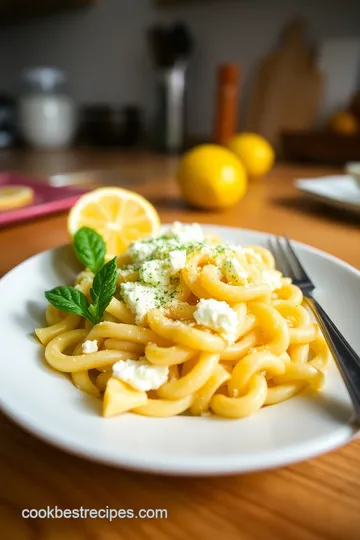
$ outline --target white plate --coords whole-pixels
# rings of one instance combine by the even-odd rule
[[[191,474],[196,475],[244,472],[284,465],[311,457],[344,444],[354,436],[356,430],[351,423],[352,409],[345,388],[334,364],[329,370],[324,391],[315,395],[303,394],[283,403],[265,408],[253,416],[242,420],[229,420],[213,417],[191,417],[181,416],[168,419],[155,419],[129,414],[110,419],[100,417],[100,402],[78,391],[67,377],[51,370],[44,361],[42,348],[33,335],[33,328],[43,323],[46,303],[42,292],[60,284],[71,283],[77,270],[71,248],[65,246],[33,257],[14,269],[0,281],[0,310],[1,374],[0,397],[4,411],[28,431],[65,450],[90,459],[126,468],[170,474]],[[360,272],[331,256],[303,244],[297,244],[298,253],[318,287],[317,297],[355,348],[360,353],[359,313],[360,297]],[[233,243],[266,245],[267,235],[259,232],[213,226],[205,228]]]
[[[313,179],[300,179],[295,181],[295,185],[299,190],[316,199],[335,207],[348,210],[355,212],[360,213],[360,188],[353,177],[349,175],[339,175],[337,176],[330,176]]]

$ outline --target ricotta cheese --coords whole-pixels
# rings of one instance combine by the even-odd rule
[[[98,351],[98,344],[97,340],[87,340],[82,344],[82,348],[83,354],[89,354],[94,353]]]
[[[170,268],[171,275],[175,275],[178,273],[185,267],[186,263],[186,250],[175,250],[169,252],[169,256]]]
[[[176,238],[181,242],[185,243],[188,242],[202,242],[204,239],[204,234],[199,224],[195,223],[191,224],[183,224],[177,221],[173,223],[171,228],[166,232],[166,236]]]
[[[141,280],[147,284],[155,286],[161,286],[166,287],[169,282],[170,276],[169,268],[166,268],[164,261],[158,260],[151,260],[143,263],[139,271],[139,275]]]
[[[136,316],[136,323],[142,325],[145,321],[147,312],[152,309],[160,307],[160,303],[159,292],[157,288],[150,285],[145,285],[139,282],[128,282],[120,284],[120,288],[121,294],[124,300],[130,309]]]
[[[156,245],[155,241],[150,240],[146,241],[136,241],[131,244],[128,249],[127,253],[131,256],[134,263],[142,262],[150,258],[156,249]]]
[[[212,299],[201,299],[197,305],[197,307],[194,313],[194,317],[197,323],[213,330],[221,335],[228,343],[232,343],[235,341],[238,327],[238,314],[225,302]]]
[[[158,366],[151,364],[144,356],[138,360],[121,360],[114,364],[112,370],[113,376],[121,380],[136,389],[142,391],[156,390],[165,383],[167,382],[169,374],[169,368],[166,366]]]

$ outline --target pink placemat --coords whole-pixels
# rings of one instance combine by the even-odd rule
[[[14,223],[49,214],[69,209],[78,200],[80,196],[89,190],[69,187],[54,187],[44,182],[12,173],[6,172],[0,172],[0,186],[11,185],[17,185],[28,186],[34,190],[34,198],[31,204],[17,209],[4,211],[0,211],[0,227]]]

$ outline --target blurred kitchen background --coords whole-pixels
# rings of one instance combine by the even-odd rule
[[[140,145],[171,152],[205,141],[221,141],[234,131],[247,130],[263,134],[277,150],[278,155],[291,159],[344,163],[348,160],[360,160],[360,0],[147,0],[0,0],[0,147],[26,144],[35,148],[83,145],[122,147]]]

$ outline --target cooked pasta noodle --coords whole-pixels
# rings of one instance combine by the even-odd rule
[[[304,303],[302,292],[276,269],[273,256],[266,248],[259,246],[240,247],[222,243],[217,237],[203,235],[199,227],[176,224],[160,237],[134,242],[124,254],[118,257],[117,292],[107,307],[100,323],[93,325],[77,315],[64,313],[50,305],[46,312],[47,327],[36,329],[36,334],[45,348],[45,358],[52,368],[71,375],[74,385],[81,390],[103,400],[103,416],[113,416],[127,411],[146,416],[165,417],[186,413],[195,416],[214,414],[230,418],[241,418],[253,414],[262,407],[282,402],[306,388],[319,390],[324,383],[324,372],[331,356],[325,341]],[[89,297],[94,274],[86,270],[77,277],[76,287]]]

